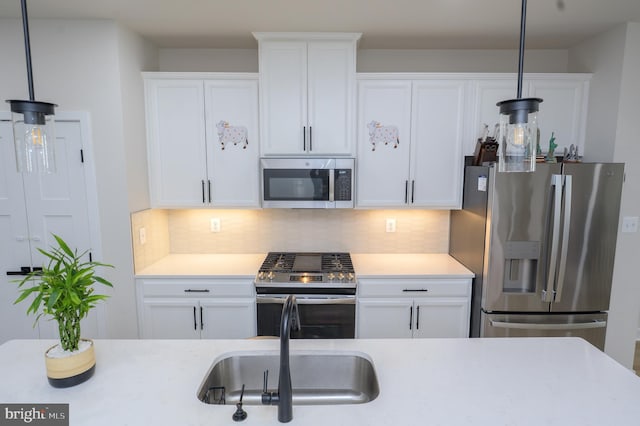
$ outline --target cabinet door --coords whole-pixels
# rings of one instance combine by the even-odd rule
[[[585,77],[574,77],[574,79],[567,78],[532,79],[528,79],[529,96],[543,98],[538,115],[538,124],[540,131],[540,147],[543,152],[547,153],[552,132],[554,133],[558,146],[554,152],[558,155],[562,155],[565,148],[569,148],[572,144],[578,147],[580,156],[584,151],[584,144],[587,108],[588,82]]]
[[[1,121],[0,126],[0,325],[0,344],[12,339],[21,338],[38,338],[38,328],[33,327],[34,317],[27,316],[28,301],[24,301],[18,305],[13,304],[19,295],[17,283],[13,282],[23,277],[14,275],[7,275],[7,272],[19,271],[22,266],[31,267],[31,260],[27,220],[22,177],[16,168],[12,126],[9,121]]]
[[[312,41],[308,43],[308,135],[307,152],[314,154],[341,155],[352,154],[352,149],[354,113],[355,87],[355,51],[353,42],[334,42]]]
[[[143,324],[142,337],[148,339],[199,339],[201,331],[200,312],[198,301],[193,299],[178,300],[164,299],[147,299],[143,301]]]
[[[469,336],[469,300],[466,298],[430,298],[428,299],[416,299],[414,307],[415,323],[413,338],[460,338]]]
[[[391,80],[363,80],[358,83],[358,110],[357,131],[358,135],[357,180],[357,206],[362,207],[393,207],[404,206],[408,203],[411,108],[411,82]]]
[[[461,208],[462,180],[464,158],[462,153],[465,82],[450,80],[434,80],[432,81],[414,81],[412,99],[411,162],[410,204],[414,206],[434,208]]]
[[[367,299],[359,299],[357,306],[357,329],[359,338],[411,338],[415,322],[414,316],[413,299],[387,299],[383,300]]]
[[[465,124],[465,131],[463,151],[464,155],[474,155],[477,141],[485,124],[489,127],[490,136],[494,133],[495,125],[499,123],[499,109],[496,104],[501,101],[516,98],[517,94],[517,77],[514,73],[512,77],[504,77],[476,80],[472,82],[471,96],[468,97],[469,104],[468,113],[470,118]],[[526,96],[525,92],[522,96]]]
[[[262,155],[276,155],[299,154],[306,152],[307,114],[307,43],[294,41],[263,41],[260,45],[260,112]]]
[[[145,81],[150,190],[151,207],[178,207],[201,206],[205,204],[206,174],[205,135],[203,82],[199,80],[158,80],[150,79]]]
[[[202,325],[202,338],[215,339],[240,339],[256,336],[256,314],[255,299],[212,299],[210,300],[201,300],[200,305],[203,310]]]
[[[259,203],[259,168],[258,89],[257,80],[205,80],[205,100],[207,144],[206,148],[208,172],[207,198],[212,206],[231,207],[257,207]]]

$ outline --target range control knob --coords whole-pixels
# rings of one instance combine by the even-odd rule
[[[267,278],[270,280],[274,280],[272,279],[276,276],[275,275],[273,271],[269,271],[267,275]]]
[[[335,278],[335,274],[333,272],[329,272],[327,276],[329,280],[334,280]]]
[[[347,279],[350,281],[354,281],[355,277],[354,273],[349,272],[347,275]]]
[[[338,277],[340,280],[344,280],[345,276],[346,275],[342,272],[340,272],[338,273]]]
[[[264,271],[260,271],[258,274],[258,278],[259,280],[263,280],[265,277],[265,273]]]

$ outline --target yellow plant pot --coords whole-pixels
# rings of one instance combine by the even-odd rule
[[[58,358],[51,358],[48,353],[58,345],[51,346],[45,353],[45,359],[48,381],[53,387],[60,388],[70,387],[84,382],[94,375],[96,361],[93,341],[88,339],[81,339],[90,342],[90,347],[86,350]]]

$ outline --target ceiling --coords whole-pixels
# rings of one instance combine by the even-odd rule
[[[363,32],[360,47],[368,49],[509,49],[518,47],[520,12],[520,2],[516,0],[226,0],[28,0],[29,19],[44,18],[69,19],[114,19],[162,48],[256,48],[257,44],[251,35],[251,31],[324,31]],[[624,22],[640,22],[640,0],[534,0],[529,2],[527,13],[527,48],[542,49],[564,49]],[[0,4],[0,17],[20,18],[20,0],[3,0]]]

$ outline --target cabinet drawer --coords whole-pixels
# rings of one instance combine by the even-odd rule
[[[409,297],[413,298],[418,297],[432,297],[451,296],[468,297],[470,294],[471,280],[467,279],[362,279],[358,279],[358,295],[361,297]]]
[[[252,280],[242,279],[223,279],[219,280],[205,279],[143,279],[137,281],[143,297],[234,297],[239,296],[252,297],[254,294],[254,286]]]

